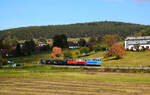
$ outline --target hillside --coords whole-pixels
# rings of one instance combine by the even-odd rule
[[[96,36],[102,36],[106,34],[118,34],[121,38],[125,38],[127,36],[131,36],[148,27],[150,27],[150,26],[141,25],[137,24],[128,23],[118,22],[114,22],[107,21],[103,22],[97,22],[85,23],[81,23],[66,25],[56,25],[42,26],[38,26],[24,27],[11,29],[0,31],[0,37],[1,39],[7,37],[8,35],[8,33],[13,36],[15,36],[20,40],[25,40],[33,38],[35,38],[37,39],[41,37],[44,38],[52,38],[54,35],[59,34],[66,34],[68,37],[73,38],[85,37]]]
[[[150,62],[149,58],[150,60],[149,54],[150,56],[150,51],[140,52],[132,52],[128,51],[127,53],[126,51],[126,55],[124,55],[122,59],[118,60],[113,60],[114,57],[104,58],[102,60],[102,66],[117,66],[121,67],[119,66],[124,67],[137,67],[144,66],[142,67],[146,66],[150,66]],[[103,57],[103,56],[105,52],[98,52],[98,53],[85,57],[88,58],[92,58]]]

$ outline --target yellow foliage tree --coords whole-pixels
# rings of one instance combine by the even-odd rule
[[[80,55],[80,51],[78,50],[74,50],[72,53],[72,58],[79,58]]]

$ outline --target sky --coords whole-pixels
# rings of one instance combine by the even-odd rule
[[[80,23],[86,22],[105,21],[114,21],[127,22],[139,24],[150,25],[150,0],[0,0],[0,30],[1,30],[20,27],[33,26],[54,25]]]

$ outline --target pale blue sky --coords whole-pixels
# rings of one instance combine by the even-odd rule
[[[104,20],[110,21],[114,21],[129,22],[133,23],[150,25],[150,0],[0,0],[0,29],[6,29],[20,27],[42,25],[66,24],[87,22],[98,21],[106,21]]]

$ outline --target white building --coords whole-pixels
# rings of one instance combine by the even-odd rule
[[[150,48],[150,36],[144,36],[142,37],[127,37],[125,40],[125,48],[127,49],[131,49],[131,48],[135,49],[135,46],[138,45],[139,45],[139,49],[143,48],[142,47],[146,48]]]

